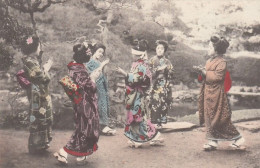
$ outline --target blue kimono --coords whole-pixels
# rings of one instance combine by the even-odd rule
[[[156,136],[158,132],[155,127],[151,122],[148,117],[148,111],[145,105],[145,101],[146,91],[150,88],[152,75],[147,64],[146,64],[144,60],[140,59],[132,63],[132,67],[125,80],[126,85],[125,102],[126,106],[127,118],[125,129],[125,136],[131,140],[137,142],[143,143],[152,140]]]
[[[102,74],[101,74],[96,81],[97,92],[98,100],[98,108],[100,120],[101,130],[102,128],[103,127],[108,126],[109,120],[109,102],[108,89],[108,85],[106,77]],[[85,64],[86,67],[89,73],[91,73],[100,66],[101,63],[98,61],[93,59],[89,59],[91,60]]]

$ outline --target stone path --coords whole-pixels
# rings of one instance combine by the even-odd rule
[[[252,121],[246,122],[236,123],[235,126],[241,129],[250,131],[251,132],[255,133],[260,131],[260,120],[256,120],[258,121]]]

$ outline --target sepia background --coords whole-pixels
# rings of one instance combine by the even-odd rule
[[[69,100],[57,81],[67,73],[67,63],[72,60],[72,48],[74,44],[87,40],[92,42],[99,41],[105,44],[107,48],[105,56],[111,60],[106,70],[106,75],[109,81],[111,124],[115,126],[123,127],[124,121],[124,80],[114,71],[116,66],[120,66],[129,71],[131,60],[130,49],[134,39],[146,39],[149,43],[148,54],[150,58],[155,55],[155,41],[159,39],[167,40],[169,44],[167,55],[175,68],[175,77],[172,82],[173,92],[172,110],[168,113],[172,120],[185,120],[185,116],[196,113],[197,109],[197,98],[199,87],[197,80],[197,75],[192,69],[193,65],[206,64],[209,39],[212,34],[218,34],[227,38],[231,44],[226,57],[233,82],[233,86],[230,92],[233,110],[260,108],[259,100],[260,64],[259,54],[260,48],[260,2],[256,0],[249,1],[212,1],[202,0],[198,1],[162,0],[110,0],[106,1],[98,0],[67,0],[52,4],[43,11],[38,11],[34,13],[35,26],[43,44],[43,63],[51,58],[54,63],[50,70],[52,80],[50,86],[52,95],[55,114],[54,128],[73,128],[73,122],[66,123],[71,120],[72,110]],[[1,59],[0,70],[0,105],[0,127],[15,127],[19,128],[28,126],[27,113],[28,103],[25,92],[17,84],[15,74],[22,68],[21,57],[18,42],[19,37],[31,32],[33,27],[30,13],[24,13],[21,6],[15,1],[10,1],[10,6],[4,6],[4,0],[1,0],[1,28],[0,55]],[[45,5],[48,1],[41,1],[41,6]],[[247,96],[249,92],[253,96]],[[8,8],[8,14],[5,13]]]
[[[174,67],[174,78],[172,82],[173,100],[169,114],[169,121],[180,122],[189,122],[198,126],[197,101],[200,85],[197,79],[197,75],[193,70],[193,65],[204,65],[208,58],[207,53],[210,36],[216,34],[226,37],[230,43],[226,57],[232,80],[232,87],[228,94],[233,113],[233,121],[236,122],[260,119],[260,37],[260,0],[137,0],[5,0],[0,0],[0,127],[2,131],[2,138],[16,137],[11,142],[26,144],[25,140],[27,135],[22,134],[28,129],[28,112],[29,104],[25,92],[17,82],[15,74],[22,68],[21,55],[19,44],[21,38],[33,32],[37,31],[43,46],[44,53],[42,59],[43,64],[50,59],[54,62],[50,70],[51,79],[50,88],[54,110],[54,129],[62,132],[57,132],[53,144],[60,144],[64,135],[70,136],[69,130],[73,130],[73,111],[71,103],[58,81],[67,73],[67,64],[72,60],[73,50],[73,45],[84,41],[95,42],[101,42],[107,47],[105,58],[109,58],[110,62],[104,71],[108,79],[110,102],[110,126],[120,130],[124,126],[125,119],[124,102],[124,78],[114,71],[118,65],[128,72],[131,64],[131,47],[135,39],[147,39],[149,44],[148,55],[149,59],[155,55],[155,41],[161,39],[168,41],[169,47],[166,55]],[[206,162],[209,167],[221,167],[220,163],[226,158],[235,161],[226,163],[226,167],[259,167],[259,133],[244,133],[256,148],[253,152],[249,152],[244,155],[240,153],[232,153],[221,151],[216,156],[216,160],[206,161],[207,154],[194,153],[193,149],[185,139],[194,139],[194,132],[187,133],[184,138],[181,131],[174,135],[175,142],[164,149],[158,147],[156,152],[152,152],[157,159],[157,151],[166,150],[161,166],[169,168],[168,162],[173,158],[183,157],[176,161],[176,165],[184,164],[188,167],[201,167],[201,162]],[[31,162],[31,156],[25,155],[20,157],[20,153],[16,151],[14,160],[12,151],[7,145],[3,153],[5,158],[10,158],[3,161],[5,167],[19,167],[19,160],[25,160],[21,167],[39,167],[37,162]],[[101,166],[99,164],[107,163],[106,161],[98,163],[94,156],[94,161],[89,165],[93,167],[143,167],[156,163],[150,160],[138,166],[133,162],[128,161],[116,162]],[[35,159],[39,162],[48,161],[50,155],[44,155],[44,160]],[[102,155],[106,160],[111,161],[111,156]],[[131,156],[139,157],[140,152],[136,155],[132,150]],[[0,138],[1,145],[8,143]],[[196,130],[195,133],[202,135],[205,133]],[[180,149],[182,145],[186,145],[187,150]],[[203,143],[195,138],[194,142],[201,144]],[[41,167],[53,167],[44,163]],[[190,158],[181,154],[191,154]],[[19,150],[25,151],[20,144]],[[119,145],[124,146],[123,142],[119,141]],[[200,159],[200,162],[192,162]],[[254,132],[259,132],[260,128]],[[214,154],[209,154],[214,158]],[[121,152],[123,156],[125,151]]]

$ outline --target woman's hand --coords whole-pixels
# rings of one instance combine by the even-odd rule
[[[98,71],[94,71],[90,74],[90,78],[92,81],[92,82],[96,83],[95,82],[98,78],[100,76],[100,72]]]
[[[118,67],[116,69],[117,72],[125,76],[127,76],[127,74],[122,68]]]
[[[167,65],[164,65],[159,67],[158,66],[157,71],[161,71],[167,68]]]
[[[108,64],[110,60],[108,59],[104,61],[103,61],[100,66],[101,67],[99,67],[93,71],[90,75],[90,77],[92,81],[96,81],[96,80],[102,73],[102,69],[103,71],[104,66]]]
[[[205,76],[206,74],[206,72],[205,67],[204,67],[201,65],[197,66],[193,66],[193,69],[199,73],[200,73]]]
[[[49,59],[43,66],[44,72],[46,72],[47,73],[50,69],[53,63],[52,59]]]
[[[201,71],[204,76],[206,75],[206,70],[204,69]]]
[[[107,58],[106,60],[102,62],[100,66],[102,67],[102,68],[110,62],[109,58],[108,60]]]
[[[206,72],[205,68],[201,65],[197,66],[193,66],[193,69],[199,73],[201,73],[205,75],[206,73]]]

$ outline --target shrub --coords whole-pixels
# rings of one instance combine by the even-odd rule
[[[0,61],[1,59],[0,66],[0,71],[7,71],[13,63],[14,55],[14,54],[9,47],[7,47],[5,43],[1,42],[0,43]]]
[[[147,21],[145,22],[139,22],[132,26],[130,31],[130,35],[133,36],[134,39],[146,39],[148,42],[148,46],[150,50],[155,50],[156,44],[156,40],[167,40],[164,32],[164,28],[158,24],[154,22]]]

